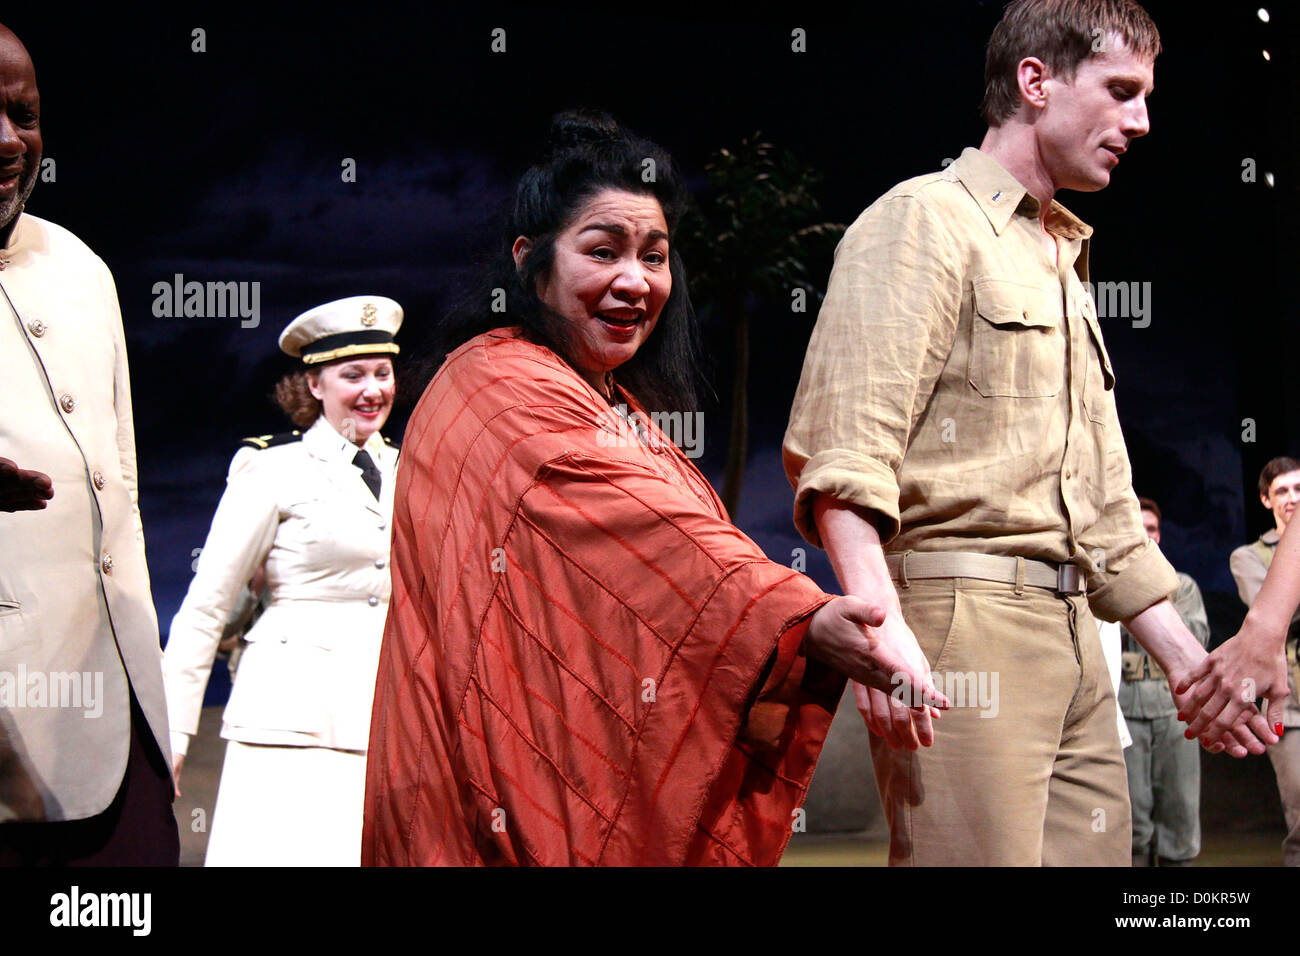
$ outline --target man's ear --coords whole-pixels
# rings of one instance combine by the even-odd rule
[[[1269,498],[1266,494],[1261,494],[1260,499],[1262,504],[1266,509],[1271,511],[1271,504]]]
[[[1017,70],[1017,80],[1022,99],[1037,110],[1045,107],[1048,99],[1045,83],[1049,78],[1049,71],[1044,62],[1035,57],[1027,57],[1020,61]]]
[[[532,241],[526,236],[521,235],[516,238],[512,247],[512,255],[517,271],[522,271],[525,262],[533,247]]]

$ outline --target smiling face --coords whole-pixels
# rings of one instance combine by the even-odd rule
[[[1109,184],[1111,172],[1133,139],[1148,134],[1150,127],[1146,101],[1153,89],[1153,60],[1131,52],[1123,39],[1112,34],[1106,50],[1080,61],[1072,81],[1050,75],[1042,81],[1047,102],[1033,124],[1040,161],[1057,189],[1096,191]]]
[[[573,333],[575,354],[571,358],[578,372],[602,394],[607,395],[605,375],[632,358],[653,331],[672,289],[667,226],[661,206],[653,196],[606,188],[584,203],[554,241],[554,259],[548,274],[538,279],[538,295],[544,303],[568,323]],[[515,264],[520,265],[532,247],[527,237],[519,237],[514,246]]]
[[[43,146],[39,121],[40,101],[32,62],[21,42],[10,32],[0,26],[0,237],[7,238],[10,229],[35,185]]]
[[[1289,471],[1281,474],[1274,478],[1270,484],[1268,494],[1261,497],[1262,504],[1271,511],[1275,519],[1276,530],[1284,532],[1300,500],[1300,471]]]
[[[337,431],[359,446],[364,445],[371,435],[383,427],[391,411],[395,387],[395,379],[390,357],[359,358],[331,363],[318,370],[309,370],[307,374],[308,385],[312,395],[322,402],[324,416]]]

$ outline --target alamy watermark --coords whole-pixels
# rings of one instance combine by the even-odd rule
[[[104,691],[104,672],[49,672],[38,670],[28,670],[25,664],[20,663],[16,672],[0,671],[0,708],[9,709],[40,708],[63,708],[82,709],[84,719],[98,718],[103,714]]]
[[[185,317],[204,318],[239,317],[243,328],[256,328],[260,323],[260,281],[201,282],[185,280],[184,274],[176,273],[171,282],[157,281],[152,288],[154,299],[152,310],[154,316],[161,318]]]
[[[1134,328],[1147,328],[1151,323],[1152,285],[1151,281],[1109,282],[1094,283],[1089,281],[1083,284],[1095,304],[1098,318],[1116,318],[1131,319]]]
[[[947,697],[952,707],[972,707],[980,709],[980,718],[995,718],[999,711],[999,673],[995,671],[966,672],[932,672],[931,677],[935,689]],[[891,676],[891,681],[895,686],[891,693],[892,698],[909,707],[923,706],[924,696],[920,688],[913,688],[907,674],[897,673]]]
[[[619,404],[602,418],[597,436],[597,444],[602,447],[632,447],[640,445],[656,449],[670,442],[680,447],[686,457],[694,459],[702,455],[704,417],[702,412],[654,411],[648,414],[638,411],[627,412],[627,405]]]

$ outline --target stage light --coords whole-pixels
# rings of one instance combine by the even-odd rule
[[[1267,9],[1260,7],[1257,12],[1258,17],[1262,22],[1267,23],[1270,21],[1269,11]]]
[[[1274,185],[1274,175],[1270,172],[1266,172],[1264,175],[1264,179],[1268,187],[1272,188]]]
[[[1269,51],[1265,49],[1263,52],[1263,56],[1266,61],[1271,61],[1271,57]]]

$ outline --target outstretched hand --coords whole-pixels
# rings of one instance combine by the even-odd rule
[[[928,663],[915,638],[898,613],[887,614],[880,606],[857,597],[844,595],[827,603],[812,617],[805,640],[806,653],[848,676],[854,683],[855,698],[869,729],[894,747],[912,749],[933,744],[932,718],[938,718],[941,710],[950,706],[948,698],[935,688]]]
[[[45,509],[47,501],[53,497],[52,481],[47,475],[34,471],[21,469],[10,459],[0,457],[0,511],[9,512]]]

